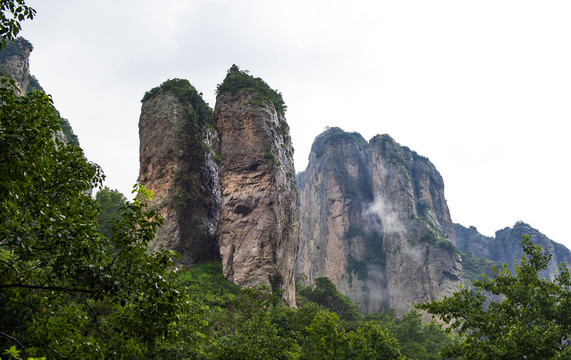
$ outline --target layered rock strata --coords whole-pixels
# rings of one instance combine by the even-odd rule
[[[180,264],[191,265],[203,260],[219,258],[218,246],[215,237],[217,228],[221,197],[217,149],[219,145],[218,136],[212,125],[212,111],[186,80],[175,79],[167,81],[163,85],[148,92],[143,100],[139,124],[140,144],[140,167],[139,182],[154,193],[149,208],[159,211],[164,217],[166,223],[158,230],[155,238],[149,245],[150,250],[168,249],[177,251],[181,255]]]
[[[340,291],[352,298],[365,313],[377,312],[390,307],[402,314],[409,310],[412,303],[429,301],[454,292],[461,279],[461,260],[454,250],[454,230],[444,195],[444,185],[441,177],[429,160],[398,144],[387,135],[379,135],[367,142],[358,134],[345,132],[333,127],[317,137],[313,145],[307,169],[297,177],[300,202],[300,250],[296,269],[298,274],[304,273],[310,284],[315,277],[328,276]]]
[[[222,193],[218,239],[225,277],[238,285],[251,287],[261,283],[284,291],[283,298],[286,304],[295,305],[294,269],[298,247],[296,190],[291,140],[285,118],[277,111],[275,106],[258,91],[250,88],[219,93],[215,109],[215,125],[220,137],[220,155],[222,159],[220,178]],[[226,80],[233,81],[232,76],[246,76],[236,68],[230,71]]]

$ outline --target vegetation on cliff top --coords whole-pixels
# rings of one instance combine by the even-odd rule
[[[316,137],[314,142],[312,146],[312,153],[315,153],[316,158],[320,158],[324,153],[326,148],[329,144],[333,142],[344,141],[350,141],[356,144],[360,151],[365,151],[367,142],[362,136],[362,135],[356,132],[347,132],[337,127],[331,127],[333,128],[328,128],[321,134]]]
[[[159,86],[152,89],[146,92],[141,101],[143,103],[156,95],[161,91],[168,91],[175,95],[182,104],[190,103],[194,111],[189,111],[189,113],[193,122],[199,121],[197,123],[213,126],[213,111],[208,104],[202,99],[202,93],[199,93],[194,86],[192,86],[188,80],[175,78],[176,79],[170,79],[164,82]]]
[[[217,89],[216,91],[217,95],[225,93],[235,93],[244,89],[249,89],[255,91],[264,99],[272,103],[276,111],[283,116],[287,109],[281,93],[273,89],[264,81],[260,78],[257,78],[250,75],[244,70],[240,70],[237,65],[232,65],[222,83],[217,85]]]
[[[10,75],[8,69],[4,64],[13,56],[19,56],[24,62],[26,59],[26,55],[23,50],[26,47],[33,51],[33,47],[31,43],[22,37],[19,37],[14,40],[5,42],[5,47],[0,50],[0,74],[6,75]],[[34,90],[43,91],[43,89],[36,78],[32,75],[29,75],[29,83],[26,89],[26,93],[32,92]],[[61,119],[65,121],[65,119]]]
[[[33,47],[31,43],[22,37],[19,37],[12,41],[6,41],[0,53],[0,64],[6,61],[13,56],[18,56],[24,59],[27,58],[23,51],[24,48],[27,47],[32,51]]]

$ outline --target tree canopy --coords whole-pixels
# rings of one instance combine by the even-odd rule
[[[113,225],[120,221],[124,210],[128,202],[125,196],[117,190],[112,190],[106,186],[97,192],[95,198],[100,208],[98,216],[98,223],[101,234],[108,238],[113,237]]]
[[[570,339],[571,335],[571,277],[566,264],[561,264],[553,282],[542,278],[537,273],[546,269],[552,254],[547,250],[542,250],[540,246],[532,243],[529,236],[524,236],[522,241],[524,253],[515,267],[515,274],[510,273],[507,263],[498,269],[493,269],[493,275],[474,282],[474,288],[465,288],[449,297],[416,306],[440,318],[463,336],[463,342],[445,349],[444,354],[450,356],[456,356],[460,359],[512,360],[527,359],[569,359],[571,355]]]
[[[15,39],[21,29],[21,22],[27,19],[32,20],[37,12],[34,9],[26,5],[24,0],[2,0],[0,3],[0,50],[5,46],[7,40],[11,40]]]
[[[74,358],[118,357],[117,353],[145,353],[159,338],[177,336],[170,325],[183,312],[192,313],[185,295],[177,289],[168,268],[174,265],[171,252],[147,253],[147,245],[162,221],[155,213],[145,211],[148,191],[137,187],[138,199],[126,205],[110,239],[101,235],[97,221],[99,208],[89,194],[91,189],[102,184],[103,174],[100,168],[85,159],[82,150],[60,138],[59,116],[50,97],[42,92],[33,92],[23,96],[16,95],[12,79],[3,76],[0,81],[0,205],[0,271],[0,350],[16,346],[29,357],[51,353]]]

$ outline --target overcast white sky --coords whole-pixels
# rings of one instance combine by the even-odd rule
[[[138,176],[138,123],[143,93],[170,78],[187,78],[214,107],[216,85],[222,81],[228,68],[235,63],[283,93],[294,145],[296,171],[305,170],[312,141],[327,125],[361,133],[366,139],[384,133],[430,159],[442,175],[453,222],[475,226],[487,236],[522,219],[556,241],[571,246],[568,222],[571,214],[571,192],[568,139],[571,110],[571,1],[481,0],[358,1],[266,0],[125,1],[27,0],[38,12],[36,20],[24,22],[22,35],[32,42],[31,70],[55,102],[60,113],[69,120],[88,158],[102,166],[107,176],[107,185],[128,195]]]

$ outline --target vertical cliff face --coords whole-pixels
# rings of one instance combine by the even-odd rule
[[[413,302],[426,302],[454,292],[461,279],[461,260],[454,250],[454,236],[453,225],[444,195],[444,184],[441,176],[429,160],[398,144],[387,135],[378,135],[371,140],[372,158],[373,193],[375,198],[375,204],[381,204],[378,214],[384,227],[384,248],[386,256],[386,267],[391,306],[401,313],[407,310]]]
[[[259,79],[255,79],[233,67],[219,88],[215,112],[215,125],[220,137],[220,155],[222,159],[220,178],[222,193],[218,239],[225,277],[238,285],[251,287],[260,284],[270,285],[274,289],[284,289],[283,299],[288,304],[295,305],[294,268],[298,246],[296,193],[292,146],[287,124],[278,103],[264,91],[270,88]]]
[[[379,220],[373,213],[366,212],[368,205],[373,202],[370,152],[367,143],[358,133],[347,133],[335,127],[316,137],[312,148],[307,169],[298,175],[298,181],[300,225],[300,244],[296,272],[305,274],[310,283],[317,277],[328,277],[342,293],[349,295],[358,303],[363,311],[375,311],[389,305],[386,290],[386,279],[384,275],[384,255],[382,251],[382,231]]]
[[[428,301],[452,293],[461,280],[461,259],[455,254],[453,226],[443,193],[444,189],[442,178],[429,161],[397,143],[387,135],[375,136],[368,144],[357,134],[335,128],[328,130],[316,138],[307,170],[299,176],[300,210],[300,250],[297,266],[298,273],[305,273],[309,282],[320,276],[329,276],[342,292],[348,295],[366,312],[380,311],[385,307],[393,307],[399,315],[406,312],[412,303]]]
[[[216,152],[219,145],[218,135],[213,127],[212,111],[187,80],[174,79],[166,82],[146,94],[143,101],[139,125],[140,143],[140,169],[139,182],[155,193],[150,206],[161,213],[166,219],[164,226],[158,229],[155,240],[149,245],[151,250],[166,249],[175,250],[181,254],[180,264],[190,265],[200,261],[219,257],[218,247],[214,236],[217,228],[221,196],[219,181],[219,171]]]

